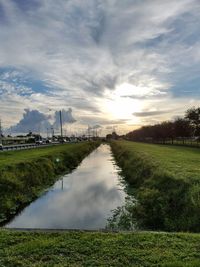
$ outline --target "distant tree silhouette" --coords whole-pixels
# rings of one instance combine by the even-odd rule
[[[192,136],[193,132],[192,126],[191,126],[190,122],[186,119],[181,118],[177,118],[174,122],[175,137],[176,136],[178,138],[182,138],[184,144],[186,138],[188,138]]]
[[[194,135],[199,137],[200,135],[200,107],[196,108],[194,107],[192,108],[187,110],[185,116],[185,118],[189,120],[192,127],[193,127],[194,131]]]
[[[138,141],[151,142],[159,142],[165,143],[170,140],[173,145],[175,139],[182,140],[184,145],[186,139],[190,138],[194,136],[200,136],[200,108],[193,108],[188,110],[187,110],[184,118],[176,118],[175,120],[171,121],[166,121],[153,125],[142,126],[142,127],[133,131],[128,133],[126,136],[127,139]]]

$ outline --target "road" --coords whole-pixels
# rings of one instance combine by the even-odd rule
[[[1,152],[6,151],[19,150],[26,149],[37,148],[49,146],[61,144],[57,142],[55,143],[43,144],[39,144],[39,145],[34,143],[28,144],[20,144],[10,145],[4,146],[0,146],[0,150]]]

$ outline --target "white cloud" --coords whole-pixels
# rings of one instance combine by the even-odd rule
[[[7,132],[18,133],[27,133],[30,131],[34,132],[45,133],[52,128],[57,131],[60,127],[60,111],[55,111],[52,119],[50,115],[42,113],[38,110],[34,110],[24,109],[23,117],[20,119],[18,123],[14,125],[7,129],[6,130]],[[72,110],[70,107],[68,110],[62,109],[61,112],[62,123],[63,127],[67,124],[71,124],[75,122],[76,121],[73,116],[72,114]]]
[[[49,106],[58,110],[67,106],[71,106],[76,114],[77,121],[87,123],[84,118],[94,116],[93,125],[99,124],[101,120],[116,120],[115,116],[104,109],[109,96],[114,102],[125,96],[130,100],[119,100],[120,104],[129,101],[130,111],[123,113],[123,120],[127,113],[127,119],[132,123],[130,116],[133,112],[141,112],[156,102],[157,108],[160,109],[161,105],[178,105],[183,112],[185,103],[193,100],[192,95],[187,98],[183,94],[181,99],[175,98],[170,90],[188,75],[194,77],[200,66],[200,18],[200,4],[198,0],[141,1],[129,0],[120,1],[114,0],[67,0],[48,0],[38,1],[38,5],[27,10],[21,9],[17,1],[5,0],[0,0],[0,6],[4,13],[4,19],[0,20],[0,68],[7,68],[11,67],[17,70],[11,72],[7,71],[0,78],[0,84],[1,96],[3,100],[0,108],[1,116],[5,117],[8,124],[16,123],[22,114],[24,108],[37,109],[45,113]],[[25,76],[45,83],[48,88],[48,92],[35,92],[33,88],[24,85],[18,77],[25,80]],[[118,88],[124,84],[130,84],[131,91],[127,95],[123,94],[115,98]],[[130,110],[136,98],[139,104],[137,110]]]
[[[46,132],[46,129],[51,127],[51,125],[48,120],[48,117],[42,113],[37,110],[33,110],[25,109],[24,112],[23,117],[17,124],[13,126],[9,129],[7,130],[9,131],[17,133],[28,133],[29,131],[42,133],[40,132]]]
[[[60,111],[56,111],[54,115],[55,117],[55,121],[53,125],[54,128],[58,129],[60,126],[60,120],[61,120],[63,125],[67,123],[71,123],[69,124],[76,122],[76,121],[72,114],[72,110],[70,107],[68,110],[64,110],[64,109]]]

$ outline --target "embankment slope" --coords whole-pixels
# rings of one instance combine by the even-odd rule
[[[132,207],[132,213],[137,222],[139,228],[143,229],[173,231],[183,231],[200,232],[200,150],[196,148],[156,145],[147,144],[124,141],[117,141],[111,143],[113,153],[118,164],[122,169],[122,174],[128,183],[130,188],[132,189],[137,200]]]
[[[69,172],[79,164],[85,156],[86,156],[100,144],[96,142],[83,142],[85,143],[70,144],[66,144],[42,148],[19,151],[5,152],[0,153],[0,223],[2,224],[21,208],[33,200],[47,188],[54,183],[60,174]]]

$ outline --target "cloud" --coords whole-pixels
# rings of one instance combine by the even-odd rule
[[[70,108],[67,110],[61,110],[61,117],[63,125],[67,123],[71,123],[69,124],[76,122],[76,121],[73,116],[72,113],[72,109]],[[53,125],[54,128],[58,129],[60,126],[60,111],[56,111],[54,115],[55,121]]]
[[[94,130],[95,131],[103,129],[102,128],[102,126],[97,124],[98,125],[88,126],[88,130]]]
[[[161,3],[157,1],[152,1],[148,3],[135,1],[125,1],[123,4],[117,1],[84,1],[84,5],[81,1],[67,1],[59,0],[55,3],[54,1],[44,1],[39,4],[35,5],[35,9],[23,10],[24,4],[20,5],[13,1],[1,1],[8,23],[4,23],[2,27],[0,36],[1,42],[0,48],[1,60],[1,64],[14,66],[21,69],[27,68],[39,78],[44,80],[51,85],[66,89],[71,87],[75,88],[82,89],[93,94],[102,94],[105,87],[113,89],[119,78],[123,79],[134,80],[147,73],[152,77],[158,78],[155,72],[164,72],[169,70],[164,57],[160,50],[164,49],[168,49],[165,42],[155,42],[155,48],[149,49],[145,47],[146,43],[162,36],[168,41],[173,30],[172,23],[186,12],[195,12],[190,1],[168,1],[168,3]],[[15,40],[15,46],[8,45],[14,40]],[[194,8],[197,2],[192,0]],[[172,51],[177,47],[174,44]]]
[[[28,133],[29,131],[36,132],[46,132],[46,129],[51,127],[51,125],[48,120],[48,117],[42,113],[37,110],[33,110],[25,109],[24,112],[23,117],[16,125],[12,126],[7,130],[9,131],[17,133]]]
[[[93,125],[98,124],[103,125],[100,121],[105,122],[105,126],[117,119],[113,114],[106,112],[104,103],[108,97],[107,91],[114,96],[118,87],[125,83],[133,85],[132,92],[119,97],[127,98],[134,108],[135,100],[141,103],[136,111],[134,109],[127,114],[128,119],[121,122],[125,128],[132,113],[136,112],[141,115],[144,110],[149,110],[152,102],[156,102],[156,108],[161,111],[164,103],[167,107],[169,101],[172,106],[178,105],[182,111],[185,103],[192,101],[198,102],[200,98],[198,71],[200,67],[200,4],[198,0],[177,0],[161,1],[157,0],[147,1],[127,0],[121,1],[109,0],[56,0],[31,1],[19,0],[0,0],[0,66],[3,72],[0,76],[0,96],[3,100],[0,109],[1,115],[8,125],[16,124],[23,112],[24,108],[35,109],[44,114],[50,105],[55,110],[65,109],[66,105],[72,107],[75,112],[80,123]],[[141,94],[142,88],[148,88],[150,93]],[[138,118],[145,118],[144,114]],[[166,114],[162,113],[164,120]],[[87,123],[86,117],[90,118]]]
[[[60,112],[58,111],[54,112],[53,123],[49,122],[52,120],[50,115],[47,115],[37,110],[34,110],[24,109],[23,118],[17,123],[6,130],[7,132],[18,133],[27,133],[30,131],[35,132],[46,133],[47,129],[53,128],[56,129],[60,128]],[[73,124],[72,123],[76,122],[72,114],[72,109],[70,108],[67,110],[62,109],[62,120],[63,126],[67,123]]]
[[[166,113],[170,113],[170,111],[168,110],[157,110],[155,111],[148,111],[138,112],[134,112],[133,115],[137,117],[148,117],[152,116],[161,115]]]

